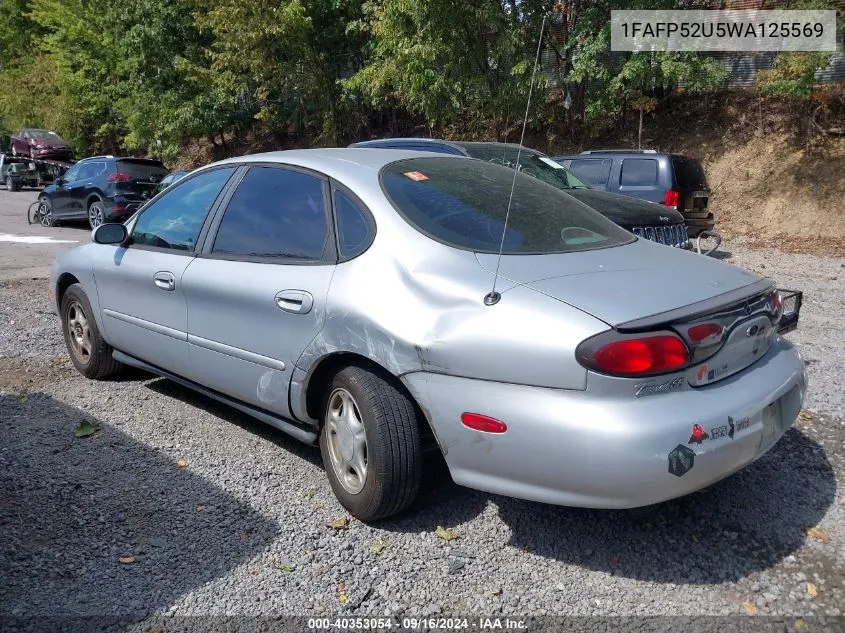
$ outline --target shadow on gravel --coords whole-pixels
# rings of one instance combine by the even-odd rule
[[[114,427],[36,392],[22,403],[19,396],[0,396],[0,491],[0,615],[13,616],[121,615],[137,617],[169,606],[185,593],[219,577],[263,551],[275,538],[278,526],[222,490],[179,466],[174,459],[156,452]],[[75,438],[74,429],[83,418],[101,426],[101,431],[89,438]]]
[[[454,485],[442,456],[433,453],[426,456],[423,478],[418,497],[410,511],[396,518],[378,522],[373,526],[392,531],[417,533],[434,531],[438,525],[454,525],[468,521],[478,516],[490,500],[491,495]],[[323,469],[322,459],[318,448],[306,445],[280,431],[237,410],[172,381],[163,378],[146,383],[146,387],[159,394],[186,402],[274,444],[285,451]]]
[[[819,522],[833,502],[836,491],[835,475],[822,447],[793,427],[765,456],[742,471],[698,493],[646,508],[626,511],[593,510],[555,507],[498,497],[499,516],[512,530],[511,545],[522,548],[530,548],[535,554],[588,568],[634,579],[673,584],[705,584],[734,581],[773,565],[803,545],[806,527]]]
[[[161,378],[150,381],[145,386],[149,389],[161,395],[183,401],[203,410],[216,417],[238,426],[255,435],[274,444],[287,452],[322,468],[322,460],[318,449],[303,443],[275,428],[229,406],[170,380]],[[149,378],[151,374],[145,374]]]

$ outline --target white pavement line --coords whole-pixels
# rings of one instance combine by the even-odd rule
[[[50,237],[40,236],[26,236],[10,234],[0,234],[0,242],[11,242],[37,244],[52,243],[78,243],[78,240],[63,240]]]

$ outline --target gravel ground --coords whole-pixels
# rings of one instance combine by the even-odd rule
[[[547,506],[480,493],[454,485],[442,467],[433,461],[419,502],[411,514],[372,527],[353,520],[346,529],[334,530],[325,524],[345,514],[328,487],[317,452],[245,416],[169,382],[135,371],[114,382],[93,383],[76,374],[66,357],[56,317],[49,312],[43,279],[0,284],[0,418],[2,422],[0,444],[0,615],[237,614],[532,614],[602,615],[715,614],[839,615],[845,601],[845,508],[840,486],[845,478],[845,355],[841,341],[845,297],[845,260],[753,250],[733,242],[723,256],[806,292],[800,329],[788,336],[801,345],[811,381],[806,413],[773,450],[749,468],[701,493],[636,512],[598,511]],[[75,439],[73,429],[83,419],[98,424],[102,430],[91,438]],[[439,524],[460,536],[449,543],[434,535]]]

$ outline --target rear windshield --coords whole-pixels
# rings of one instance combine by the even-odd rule
[[[455,247],[478,252],[497,253],[502,242],[509,197],[513,185],[513,199],[503,246],[503,254],[543,254],[581,251],[615,246],[633,241],[634,237],[589,207],[557,188],[503,166],[484,161],[444,156],[406,159],[384,166],[381,176],[383,189],[394,206],[413,227],[434,239]]]
[[[589,188],[588,185],[551,158],[540,153],[523,147],[521,152],[518,147],[502,144],[478,143],[467,143],[461,145],[470,157],[510,167],[541,180],[559,189]]]
[[[706,188],[707,184],[704,172],[699,161],[682,156],[674,156],[673,154],[672,159],[677,185],[683,188]]]
[[[168,171],[160,161],[147,159],[117,159],[118,171],[137,178],[148,178],[154,175],[158,179],[169,173]]]

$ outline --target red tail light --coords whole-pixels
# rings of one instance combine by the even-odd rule
[[[627,336],[610,331],[583,342],[576,351],[576,356],[581,364],[602,373],[623,376],[635,376],[667,373],[685,368],[689,361],[689,352],[683,341],[676,335],[669,332]]]
[[[120,172],[116,172],[108,176],[107,181],[117,182],[128,181],[132,179],[132,176],[126,173]]]
[[[471,429],[489,433],[494,433],[498,434],[506,432],[507,426],[504,422],[490,417],[475,413],[466,412],[461,415],[461,421],[463,425]]]
[[[680,200],[680,192],[676,190],[667,190],[664,195],[664,200],[663,204],[670,207],[677,208],[679,204]]]
[[[779,321],[783,313],[783,298],[780,292],[776,291],[772,293],[770,301],[771,305],[771,311],[773,312],[774,320]]]
[[[716,323],[703,323],[691,327],[686,331],[690,339],[695,342],[701,342],[713,336],[721,335],[722,331],[722,326]]]

